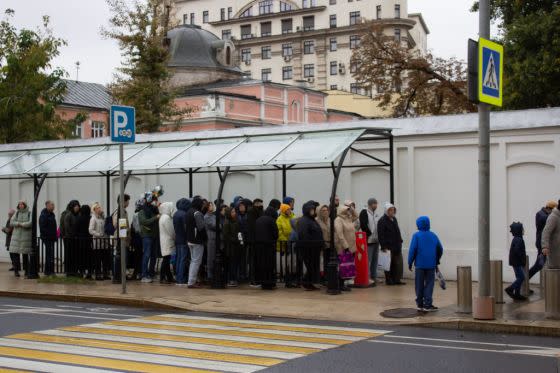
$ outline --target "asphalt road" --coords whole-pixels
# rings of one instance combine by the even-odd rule
[[[8,298],[0,298],[0,367],[54,372],[133,371],[199,371],[203,370],[249,372],[260,370],[264,372],[457,372],[560,373],[560,339],[406,327],[394,327],[306,320],[250,318],[198,313],[174,313],[115,306]]]

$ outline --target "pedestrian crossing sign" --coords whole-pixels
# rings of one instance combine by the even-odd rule
[[[479,81],[478,85],[479,89],[479,101],[496,106],[502,106],[503,96],[503,46],[486,39],[480,37],[479,42],[479,72],[478,77]]]

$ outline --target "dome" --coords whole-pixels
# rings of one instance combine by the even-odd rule
[[[183,25],[169,31],[168,34],[170,49],[170,58],[168,66],[174,68],[199,68],[222,69],[238,72],[242,71],[231,63],[234,47],[230,41],[223,41],[210,32],[202,29],[198,26],[192,25]],[[225,59],[226,51],[228,58],[227,62]]]

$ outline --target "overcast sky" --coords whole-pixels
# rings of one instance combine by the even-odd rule
[[[68,42],[55,64],[64,68],[73,80],[76,76],[75,62],[80,60],[79,80],[106,83],[111,82],[114,69],[120,64],[120,55],[117,45],[113,41],[103,39],[100,35],[100,27],[106,25],[109,14],[108,9],[104,0],[2,0],[0,7],[2,14],[7,7],[15,10],[15,22],[18,27],[34,27],[40,24],[42,15],[50,15],[54,34],[63,38]],[[468,11],[474,0],[409,0],[409,13],[421,12],[430,30],[428,45],[435,55],[443,57],[455,56],[466,60],[466,47],[468,37],[476,38],[478,25],[477,16]]]

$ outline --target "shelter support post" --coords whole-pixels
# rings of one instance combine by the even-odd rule
[[[38,260],[39,256],[39,248],[37,227],[38,223],[37,210],[38,212],[38,199],[40,192],[45,180],[46,180],[47,174],[38,175],[33,173],[34,189],[34,196],[32,210],[32,250],[29,259],[27,271],[27,275],[29,279],[35,279],[39,278],[38,270],[39,262]]]
[[[282,199],[284,200],[287,196],[287,167],[286,165],[282,165]]]
[[[107,214],[110,214],[111,212],[111,176],[109,172],[108,171],[105,175],[106,179],[106,208]]]
[[[216,227],[215,232],[216,236],[215,241],[215,252],[214,267],[212,281],[212,288],[218,289],[222,289],[226,287],[225,255],[221,244],[221,218],[219,206],[216,206],[215,216],[216,220]],[[230,169],[230,167],[226,167],[220,179],[220,184],[217,197],[218,201],[222,200],[223,189]]]
[[[335,204],[338,182],[344,161],[350,148],[347,148],[340,157],[338,165],[335,171],[330,199],[330,235],[329,239],[330,249],[330,253],[327,266],[327,294],[334,295],[340,294],[340,288],[337,252],[335,245],[335,221],[337,214]]]
[[[189,181],[189,198],[193,198],[194,194],[193,187],[193,169],[191,168],[190,167],[188,171]]]
[[[391,134],[389,138],[389,144],[390,150],[389,148],[390,153],[389,156],[390,162],[389,160],[390,166],[389,164],[390,178],[390,199],[391,203],[395,204],[395,199],[394,178],[394,136]]]

